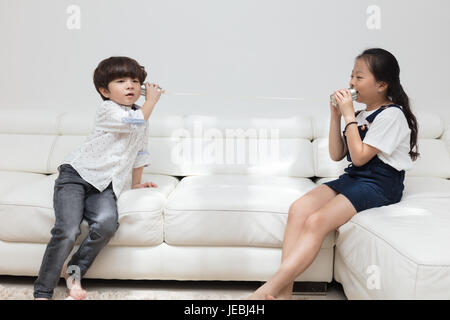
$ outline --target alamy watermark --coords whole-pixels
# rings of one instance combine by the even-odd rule
[[[259,165],[276,164],[280,159],[280,152],[279,129],[256,129],[252,128],[246,129],[239,128],[231,129],[227,129],[209,128],[204,131],[202,121],[194,122],[192,134],[189,130],[183,128],[173,131],[171,139],[175,144],[171,150],[171,157],[172,163],[179,165],[193,164],[212,165],[212,164],[221,165],[227,164],[234,165]]]
[[[381,29],[381,9],[379,6],[375,5],[371,5],[367,8],[366,13],[369,15],[366,21],[366,25],[369,30],[377,30]]]
[[[72,4],[67,7],[66,12],[69,15],[66,22],[66,25],[69,30],[81,30],[81,10],[80,6]],[[367,7],[366,13],[369,15],[366,21],[366,25],[369,30],[377,30],[381,29],[381,8],[377,5],[371,5]]]
[[[371,265],[367,267],[366,272],[370,276],[367,278],[366,285],[367,289],[372,290],[377,289],[375,290],[380,290],[381,286],[381,276],[380,267],[376,265]]]
[[[68,19],[67,17],[66,25],[69,30],[80,30],[81,28],[81,8],[77,5],[69,5],[66,10],[66,13],[69,14]]]
[[[79,266],[75,265],[71,265],[67,267],[66,273],[71,275],[66,279],[66,283],[68,290],[72,289],[75,285],[79,285],[79,284],[81,280],[81,271]]]

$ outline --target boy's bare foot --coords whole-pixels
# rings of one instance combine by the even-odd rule
[[[64,277],[66,281],[67,288],[67,292],[69,296],[68,299],[72,298],[76,300],[81,300],[85,298],[87,294],[85,289],[83,289],[81,285],[81,281],[77,279],[74,277],[70,277],[70,276],[66,271],[64,268]]]

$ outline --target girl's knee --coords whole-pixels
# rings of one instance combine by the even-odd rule
[[[303,196],[292,203],[289,208],[289,213],[298,213],[304,211],[306,203],[305,198],[304,196]]]
[[[313,210],[312,209],[309,203],[308,204],[309,199],[304,196],[302,197],[291,204],[289,210],[289,216],[292,218],[297,218],[304,219],[311,214]]]
[[[305,227],[306,231],[313,232],[315,233],[320,232],[324,229],[325,223],[325,222],[322,216],[318,214],[312,214],[306,219],[305,223]]]
[[[295,226],[296,229],[301,230],[303,227],[305,222],[308,217],[309,213],[302,208],[299,208],[295,206],[289,210],[287,222],[288,225]]]

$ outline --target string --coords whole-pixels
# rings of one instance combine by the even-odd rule
[[[192,92],[184,93],[174,92],[165,90],[164,94],[166,95],[183,96],[205,96],[214,97],[229,98],[236,99],[257,100],[276,100],[297,101],[302,101],[306,100],[304,98],[292,97],[287,97],[265,96],[235,96],[225,95],[227,96],[212,95],[204,93],[190,93]]]

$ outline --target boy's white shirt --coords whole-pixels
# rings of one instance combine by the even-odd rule
[[[132,169],[150,165],[149,156],[147,148],[149,132],[148,123],[145,119],[140,106],[134,105],[135,110],[118,104],[110,100],[104,100],[97,109],[93,130],[80,147],[68,154],[61,164],[67,163],[73,166],[82,178],[101,192],[105,190],[111,181],[113,182],[113,190],[118,200],[122,191],[131,187],[131,175]]]
[[[371,124],[365,118],[377,110],[368,111],[364,110],[359,113],[356,118],[358,125],[365,125],[368,129],[363,142],[380,150],[377,155],[381,161],[390,165],[398,170],[408,170],[412,168],[413,164],[409,154],[410,148],[410,136],[411,132],[404,114],[399,108],[393,107],[389,107],[379,113]]]

